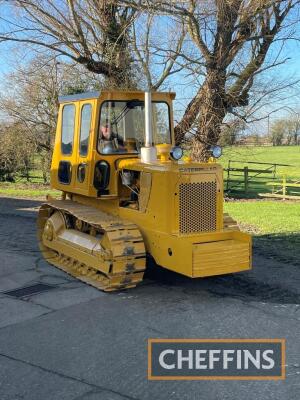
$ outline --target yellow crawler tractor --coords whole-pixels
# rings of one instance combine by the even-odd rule
[[[58,200],[49,198],[40,208],[38,219],[38,232],[40,248],[47,261],[75,277],[104,291],[110,291],[134,287],[142,280],[146,265],[146,254],[152,257],[159,266],[193,278],[238,272],[251,269],[251,236],[239,231],[237,224],[228,216],[223,214],[223,170],[214,158],[220,155],[218,147],[212,148],[212,161],[207,163],[198,163],[182,158],[182,149],[174,146],[172,103],[175,93],[164,93],[103,91],[61,97],[51,172],[51,187],[62,191],[62,198]]]

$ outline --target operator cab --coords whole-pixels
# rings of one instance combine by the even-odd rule
[[[172,101],[175,97],[175,93],[153,93],[150,99],[151,107],[151,143],[146,144],[145,119],[145,93],[141,91],[124,92],[120,91],[103,91],[99,92],[85,93],[61,97],[56,136],[51,171],[51,183],[52,187],[67,193],[72,193],[90,197],[113,198],[118,198],[120,189],[126,181],[123,172],[119,170],[120,161],[130,159],[140,161],[141,153],[145,147],[157,148],[158,162],[164,153],[169,152],[174,141],[173,128]]]

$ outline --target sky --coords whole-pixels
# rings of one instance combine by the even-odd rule
[[[281,54],[281,59],[288,58],[285,63],[266,73],[262,76],[262,80],[266,79],[277,80],[281,82],[300,81],[300,41],[293,40],[285,42]],[[196,83],[186,76],[186,72],[181,72],[173,75],[167,82],[166,89],[176,92],[176,99],[174,105],[174,109],[175,119],[179,120],[186,106],[195,93],[197,89]],[[300,85],[298,85],[299,92],[289,89],[284,91],[280,100],[276,99],[273,104],[269,105],[261,110],[261,114],[264,115],[271,113],[269,119],[270,123],[284,116],[289,116],[296,112],[300,112]],[[3,88],[3,83],[7,83],[7,74],[12,71],[20,61],[24,63],[30,59],[30,52],[21,45],[17,52],[15,46],[4,43],[0,43],[0,95]],[[258,133],[266,131],[268,123],[267,118],[252,125],[251,129]],[[4,6],[0,6],[1,18],[8,18],[9,16]],[[276,52],[281,44],[277,43],[272,46],[271,51]],[[300,29],[298,26],[298,36],[300,39]],[[281,109],[273,113],[272,110]]]

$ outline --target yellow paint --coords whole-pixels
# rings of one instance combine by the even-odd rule
[[[161,162],[165,162],[169,161],[169,157],[170,151],[172,146],[170,144],[162,143],[164,144],[160,144],[156,145],[157,153],[158,157]]]
[[[190,156],[186,155],[184,156],[183,156],[182,160],[187,163],[193,162],[192,161],[192,160]]]
[[[209,157],[208,162],[209,163],[216,163],[217,161],[217,159],[213,157]]]
[[[226,230],[223,225],[223,169],[213,158],[207,163],[191,162],[189,156],[178,162],[170,161],[168,155],[172,145],[161,143],[157,147],[159,157],[157,161],[150,164],[143,164],[136,154],[117,154],[107,155],[99,154],[97,150],[97,136],[100,107],[104,100],[144,100],[144,92],[131,92],[103,91],[99,97],[74,102],[76,109],[76,117],[73,153],[67,157],[61,154],[61,137],[62,109],[68,102],[60,105],[51,172],[51,187],[62,191],[73,200],[130,221],[136,224],[141,231],[147,252],[152,255],[157,263],[166,268],[191,277],[199,277],[241,271],[251,268],[251,236],[235,230]],[[134,171],[144,177],[141,193],[142,206],[138,209],[130,205],[122,206],[122,199],[130,194],[130,190],[121,183],[120,173],[125,170]],[[86,157],[79,156],[80,113],[83,105],[88,103],[92,105],[92,118],[88,153]],[[110,179],[106,193],[99,193],[93,185],[95,164],[101,160],[106,161],[110,167]],[[60,160],[69,161],[72,167],[72,179],[69,185],[60,183],[57,176]],[[173,123],[172,102],[175,96],[173,93],[152,93],[152,101],[166,101],[170,109],[172,144],[175,144]],[[201,217],[205,226],[214,226],[213,230],[181,232],[194,224],[201,226]],[[80,163],[86,163],[87,172],[85,180],[80,183],[77,178],[77,168]],[[180,198],[183,188],[187,188],[186,196],[182,201]],[[182,220],[186,217],[189,222],[180,222],[180,215]],[[198,199],[202,196],[204,203]],[[197,216],[202,212],[200,220]]]

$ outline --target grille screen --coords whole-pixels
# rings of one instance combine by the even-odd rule
[[[197,183],[187,183],[179,185],[179,229],[180,233],[191,233],[209,231],[216,231],[217,194],[216,196],[217,186],[216,182],[199,182]]]

